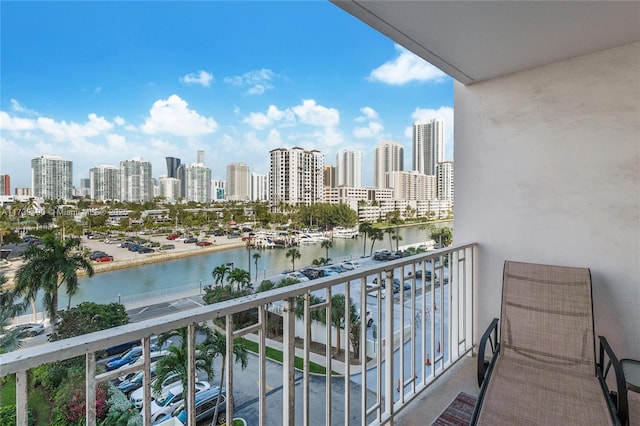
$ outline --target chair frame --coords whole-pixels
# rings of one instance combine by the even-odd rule
[[[611,348],[605,336],[599,336],[599,358],[595,364],[595,374],[601,386],[614,425],[625,426],[629,425],[629,411],[627,395],[627,388],[622,365]],[[488,385],[493,371],[500,354],[499,318],[494,318],[481,337],[478,348],[477,373],[477,379],[480,391],[472,417],[470,425],[476,425],[478,420]],[[610,391],[606,383],[607,373],[612,366],[615,373],[617,392]],[[485,361],[485,353],[488,343],[491,348],[491,361]],[[593,307],[590,312],[593,316]],[[607,361],[605,366],[605,358]]]

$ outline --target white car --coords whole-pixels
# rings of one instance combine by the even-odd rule
[[[356,269],[360,267],[360,265],[358,262],[354,261],[346,261],[341,264],[344,269],[348,270],[352,270]]]
[[[166,417],[169,417],[174,409],[178,407],[183,401],[183,388],[182,384],[179,384],[168,391],[162,394],[156,399],[151,401],[150,412],[151,410],[151,422],[154,423],[161,420]],[[210,384],[205,381],[196,381],[195,384],[196,394],[201,391],[206,390],[210,388]]]
[[[173,374],[169,376],[162,382],[160,394],[156,395],[152,393],[152,398],[153,398],[167,392],[172,388],[176,386],[181,380],[181,374]],[[131,393],[129,398],[131,403],[138,409],[141,409],[143,405],[143,390],[144,389],[140,388]],[[155,379],[151,384],[152,390],[155,385]]]
[[[14,329],[20,330],[21,335],[29,337],[38,335],[43,333],[45,329],[44,324],[40,323],[25,323],[14,326]]]

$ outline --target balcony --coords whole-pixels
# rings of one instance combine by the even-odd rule
[[[470,356],[473,346],[473,317],[476,244],[469,244],[379,263],[369,269],[361,268],[336,275],[123,326],[104,331],[12,352],[1,356],[0,377],[16,373],[18,425],[27,425],[27,372],[41,364],[85,356],[87,401],[95,400],[97,384],[136,370],[145,371],[143,383],[144,399],[142,414],[145,426],[151,424],[150,400],[151,396],[150,362],[145,361],[140,365],[105,373],[96,358],[101,349],[138,339],[142,340],[143,360],[149,360],[151,337],[186,326],[188,347],[195,348],[197,323],[223,319],[225,324],[226,348],[224,385],[235,402],[226,406],[226,419],[235,415],[252,416],[251,423],[266,424],[388,424],[411,417],[410,404],[437,388],[436,406],[428,414],[435,418],[448,402],[448,393],[459,390],[475,393],[473,362]],[[342,324],[352,324],[347,331],[312,320],[313,313],[324,310],[327,317],[331,318],[332,296],[342,294],[358,307],[368,306],[372,314],[353,317],[353,310],[345,305]],[[267,315],[281,314],[283,324],[281,346],[284,362],[276,363],[266,358],[266,349],[275,343],[266,339]],[[251,368],[243,371],[233,363],[233,340],[242,336],[257,342],[258,353],[250,359]],[[257,312],[256,322],[234,330],[232,315],[247,311]],[[342,347],[349,347],[351,355],[338,362],[332,357],[339,335]],[[310,361],[323,365],[335,374],[319,376],[310,372]],[[86,424],[96,424],[95,404],[86,404]],[[187,408],[195,404],[194,382],[192,378],[185,399]],[[324,346],[324,354],[312,350],[311,341],[334,342]],[[195,355],[191,349],[188,370],[195,371]],[[296,355],[304,361],[300,372],[294,366]],[[311,305],[311,293],[325,300]],[[296,347],[296,336],[303,340],[302,347]],[[366,375],[359,360],[366,360]],[[380,285],[396,280],[397,285]],[[197,424],[192,416],[187,424]],[[196,411],[188,408],[189,416]]]

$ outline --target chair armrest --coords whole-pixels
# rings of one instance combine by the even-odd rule
[[[622,366],[615,354],[608,343],[607,339],[603,336],[598,336],[600,342],[599,359],[596,366],[596,374],[600,382],[606,397],[610,406],[613,405],[617,419],[623,426],[628,424],[629,418],[629,411],[627,395],[627,387]],[[614,401],[606,383],[606,377],[611,366],[612,366],[616,377],[617,393]],[[608,360],[605,368],[605,353]]]
[[[492,359],[496,357],[496,355],[499,351],[498,330],[498,318],[494,318],[482,336],[480,342],[479,341],[477,372],[478,386],[481,387],[485,377],[489,365],[489,361],[485,361],[485,354],[487,342],[488,340],[491,345],[492,355]],[[493,331],[493,339],[491,337]]]

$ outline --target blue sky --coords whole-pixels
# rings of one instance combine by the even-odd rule
[[[325,163],[335,164],[335,154],[342,149],[363,150],[364,185],[372,185],[373,152],[380,141],[391,140],[405,144],[405,168],[411,168],[411,123],[439,116],[446,120],[446,159],[453,159],[453,86],[452,79],[329,2],[242,2],[25,2],[1,1],[0,6],[0,174],[11,174],[11,187],[30,187],[30,159],[44,154],[58,155],[74,163],[74,186],[89,176],[89,168],[140,157],[152,163],[154,178],[166,174],[165,156],[173,156],[194,163],[197,150],[203,150],[214,179],[225,179],[226,163],[247,162],[252,172],[268,174],[268,152],[276,147],[317,149],[325,153]]]

